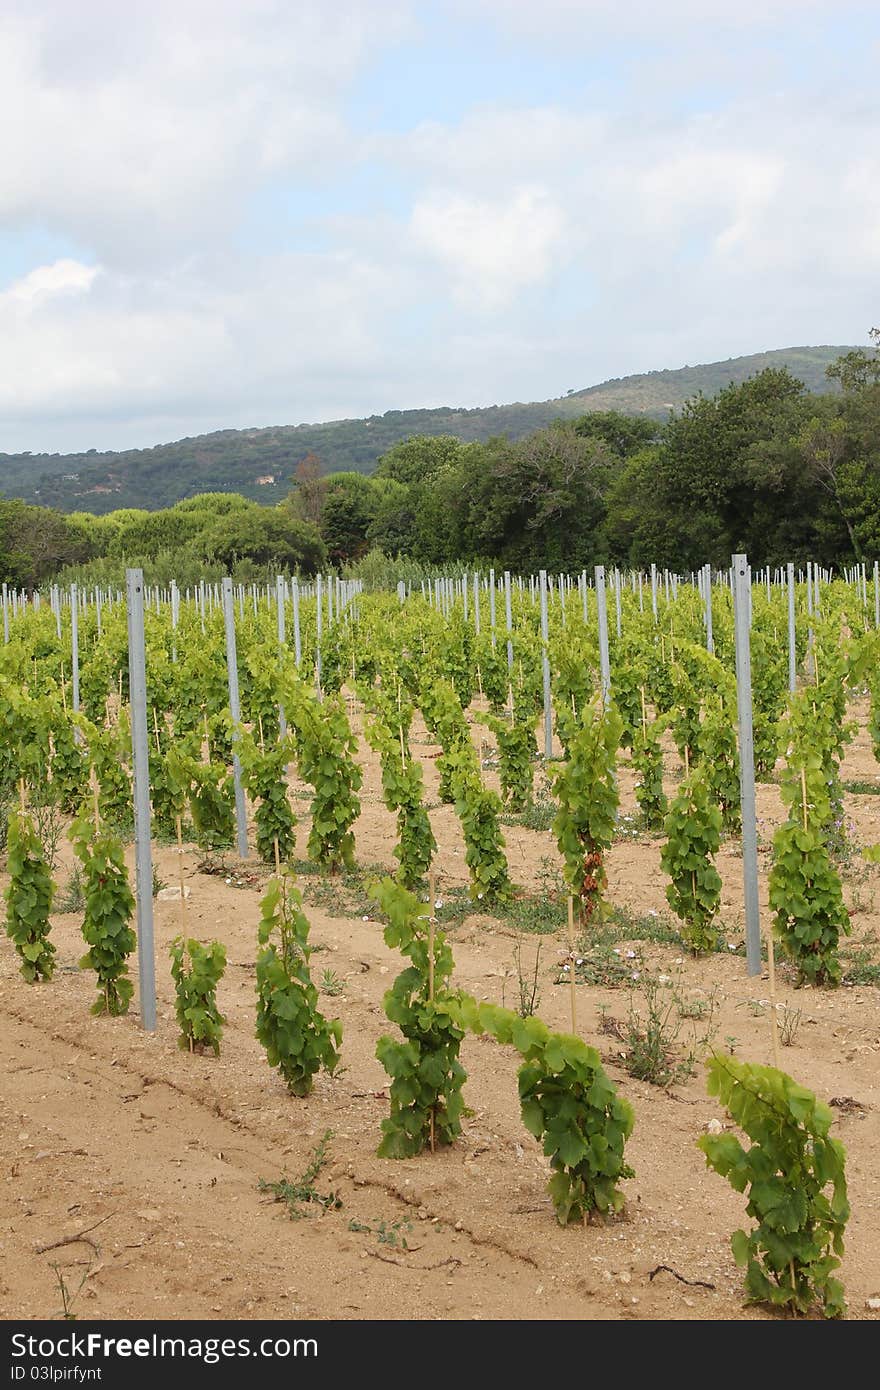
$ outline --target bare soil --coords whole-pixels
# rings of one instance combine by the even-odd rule
[[[376,1158],[380,1121],[387,1109],[386,1077],[374,1054],[378,1037],[389,1030],[381,1000],[402,962],[383,942],[381,927],[337,880],[303,876],[318,984],[327,970],[342,983],[341,994],[322,996],[323,1011],[344,1021],[343,1070],[334,1079],[320,1075],[308,1100],[292,1099],[254,1038],[254,962],[259,899],[269,870],[227,855],[225,875],[202,873],[198,849],[185,847],[185,929],[191,936],[224,941],[230,961],[218,995],[227,1023],[219,1058],[178,1051],[167,945],[183,926],[180,901],[155,903],[159,1019],[154,1034],[142,1030],[136,1005],[120,1019],[91,1018],[94,978],[76,966],[83,949],[79,913],[53,914],[58,967],[52,983],[30,987],[21,980],[11,942],[0,936],[0,1309],[4,1319],[44,1319],[61,1311],[60,1278],[75,1295],[74,1312],[90,1318],[579,1319],[763,1319],[765,1310],[746,1307],[728,1238],[746,1220],[744,1199],[707,1168],[695,1141],[710,1121],[728,1118],[706,1094],[702,1069],[665,1090],[630,1077],[623,1063],[630,988],[577,985],[578,1027],[636,1110],[636,1127],[626,1154],[635,1170],[622,1219],[561,1230],[545,1192],[549,1164],[519,1119],[515,1056],[491,1040],[467,1038],[462,1047],[469,1115],[454,1148],[404,1162]],[[847,1144],[851,1211],[843,1273],[851,1317],[875,1317],[866,1300],[880,1297],[879,992],[873,985],[796,991],[783,967],[778,978],[778,1001],[802,1013],[793,1046],[781,1050],[781,1066],[836,1106],[834,1132]],[[770,1062],[769,985],[731,951],[693,962],[679,947],[636,940],[617,943],[636,1005],[646,972],[669,976],[680,999],[715,1002],[714,1045],[753,1061]],[[480,998],[517,1005],[516,944],[526,971],[540,942],[539,1013],[551,1026],[570,1028],[569,988],[558,983],[566,936],[520,933],[510,923],[471,913],[450,929],[458,984]],[[616,843],[608,859],[609,901],[640,916],[667,915],[659,838],[637,833]],[[437,805],[436,749],[417,724],[414,751],[422,760],[437,842],[441,897],[467,884],[464,848],[453,808]],[[362,744],[365,779],[356,831],[359,864],[393,867],[394,819],[381,802],[377,762]],[[505,830],[512,876],[529,894],[547,893],[560,864],[552,833],[511,825]],[[314,1184],[342,1205],[295,1219],[258,1184],[300,1175],[328,1130],[328,1160]],[[843,874],[856,944],[878,959],[878,870],[855,857]],[[721,854],[724,937],[735,947],[744,939],[742,860],[732,839]],[[856,843],[880,841],[880,794],[846,794]],[[758,787],[764,915],[771,834],[783,815],[777,785]],[[880,785],[859,705],[860,730],[846,757],[843,778]],[[154,846],[157,875],[172,886],[179,881],[177,849]],[[302,856],[307,834],[307,790],[291,779]],[[633,777],[625,759],[621,773],[622,812],[634,816]],[[56,876],[63,889],[74,866],[70,846],[63,842]],[[682,772],[672,749],[665,760],[668,792]],[[678,1049],[708,1026],[685,1021]]]

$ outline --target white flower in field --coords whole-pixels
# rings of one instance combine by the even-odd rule
[[[225,880],[226,885],[231,885],[232,881],[233,880],[229,877],[228,876]]]
[[[735,943],[727,942],[728,951],[735,952],[737,948]]]
[[[477,897],[479,901],[483,899],[483,893],[478,893]]]
[[[563,972],[568,972],[570,969],[570,965],[565,963],[562,967]]]
[[[636,958],[636,952],[633,950],[627,950],[626,955],[627,959],[632,959]]]
[[[640,977],[640,971],[632,972],[631,978],[634,980],[638,980]]]
[[[612,953],[616,955],[620,956],[620,950],[617,948],[612,948]]]
[[[440,910],[443,908],[443,904],[442,900],[438,899],[435,903],[435,910]]]
[[[658,912],[653,909],[649,909],[647,915],[654,918],[658,917]]]
[[[370,921],[370,919],[368,915],[364,915],[362,919],[362,920],[366,922]]]
[[[576,961],[576,965],[582,965],[583,963],[583,958],[577,958]]]

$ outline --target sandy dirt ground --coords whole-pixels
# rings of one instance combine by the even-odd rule
[[[374,1047],[388,1025],[381,998],[402,965],[364,902],[336,881],[303,875],[316,983],[328,973],[340,993],[322,995],[323,1011],[344,1021],[343,1071],[319,1078],[309,1099],[292,1099],[254,1038],[256,929],[266,868],[227,855],[222,875],[203,873],[198,849],[185,847],[187,933],[226,944],[229,964],[218,997],[227,1022],[219,1058],[179,1052],[167,944],[181,929],[181,902],[156,902],[158,1028],[146,1034],[136,1008],[118,1020],[90,1017],[94,977],[76,967],[83,950],[79,913],[53,914],[58,969],[52,983],[28,987],[20,977],[12,944],[0,935],[0,1312],[8,1320],[58,1316],[63,1279],[79,1318],[588,1319],[737,1319],[769,1316],[745,1305],[728,1238],[746,1220],[744,1199],[707,1168],[694,1140],[725,1112],[706,1095],[703,1069],[665,1089],[628,1076],[621,1032],[647,972],[669,977],[678,997],[712,1004],[715,1046],[749,1060],[771,1062],[768,978],[747,976],[745,958],[731,951],[693,962],[679,947],[636,939],[616,943],[629,987],[577,985],[578,1025],[636,1111],[625,1214],[609,1223],[560,1229],[545,1190],[549,1166],[519,1118],[515,1055],[489,1039],[466,1038],[462,1047],[469,1115],[453,1148],[407,1161],[381,1160],[374,1154],[389,1100]],[[780,1053],[783,1068],[836,1105],[834,1133],[847,1144],[851,1213],[842,1272],[851,1318],[876,1317],[867,1301],[880,1297],[879,991],[873,985],[798,991],[782,968],[778,1000],[802,1014],[793,1045]],[[570,1028],[569,989],[558,981],[566,936],[522,933],[508,921],[467,914],[450,927],[458,984],[481,998],[516,1005],[515,948],[528,971],[540,942],[539,1014],[554,1027]],[[609,855],[609,900],[641,917],[667,914],[658,836],[638,835],[618,841]],[[417,723],[413,751],[422,760],[438,844],[439,894],[455,894],[468,880],[454,809],[436,804],[436,752]],[[356,825],[358,864],[393,867],[394,819],[381,802],[377,763],[362,741],[362,814]],[[512,876],[529,894],[547,893],[559,874],[553,833],[512,825],[505,829]],[[846,895],[861,960],[879,961],[879,870],[856,858],[843,874]],[[301,1175],[328,1130],[327,1160],[314,1185],[340,1204],[293,1221],[259,1182]],[[733,840],[721,852],[724,939],[741,946],[744,931],[742,862]],[[847,793],[846,807],[858,845],[880,841],[880,795]],[[844,763],[843,778],[880,787],[880,773],[864,730],[865,708],[855,705],[861,727]],[[783,818],[777,785],[758,790],[763,913],[773,828]],[[159,879],[178,883],[176,849],[154,847]],[[308,829],[305,789],[291,779],[302,856]],[[623,815],[635,812],[632,774],[624,756],[620,777]],[[74,861],[65,841],[55,876],[64,889]],[[682,773],[671,747],[666,758],[667,792]],[[679,1048],[707,1024],[684,1023]]]

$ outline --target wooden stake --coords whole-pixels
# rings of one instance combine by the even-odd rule
[[[429,870],[429,907],[428,930],[429,997],[429,1001],[433,1002],[434,996],[434,919],[436,896],[436,879],[435,872],[432,866]],[[435,1135],[435,1114],[432,1106],[430,1121],[430,1149],[433,1154],[436,1146]]]
[[[574,903],[573,896],[568,894],[567,911],[569,946],[570,1009],[571,1015],[572,1033],[577,1035],[576,982],[576,960],[574,938]]]
[[[183,851],[181,815],[177,814],[175,819],[178,859],[178,875],[180,891],[181,911],[180,909],[181,927],[184,938],[186,938],[187,918],[185,902],[185,889],[183,873]]]
[[[99,791],[97,775],[93,771],[92,783],[93,799],[93,803],[94,825],[96,834],[100,831]]]
[[[429,1001],[433,1002],[434,996],[434,937],[435,923],[436,881],[435,871],[432,867],[429,871],[429,904],[428,937],[429,995]]]
[[[273,839],[273,844],[276,876],[280,877],[280,854],[278,838],[276,835]]]
[[[646,702],[644,686],[640,686],[641,706],[643,737],[646,740],[647,730]]]
[[[778,1071],[780,1068],[777,1021],[777,1007],[775,973],[775,958],[772,926],[768,928],[767,937],[768,969],[771,1009],[771,1035],[774,1066]]]
[[[802,801],[802,807],[804,830],[808,831],[807,797],[805,768],[801,768],[801,775]]]
[[[263,728],[261,716],[258,713],[258,726],[261,752],[265,754],[265,746]]]
[[[25,782],[23,777],[19,779],[20,809],[23,816],[26,810],[25,793]]]
[[[689,776],[689,752],[688,745],[685,743],[684,752],[684,763],[685,777]]]
[[[156,710],[154,705],[153,710],[154,730],[157,752],[161,758],[161,746],[158,722]]]

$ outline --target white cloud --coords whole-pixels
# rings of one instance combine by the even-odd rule
[[[383,0],[380,29],[370,8],[353,0],[336,0],[332,6],[313,1],[156,0],[148,6],[81,0],[35,5],[30,1],[5,6],[0,19],[0,127],[7,133],[0,179],[0,218],[38,221],[95,250],[105,264],[129,265],[190,250],[219,225],[235,224],[249,195],[272,175],[292,173],[323,178],[350,159],[350,139],[339,103],[351,80],[374,49],[408,30],[407,7],[401,0]]]
[[[61,259],[51,264],[37,267],[11,284],[0,296],[0,315],[2,315],[4,299],[8,304],[35,307],[48,296],[56,296],[60,294],[81,293],[89,290],[98,272],[98,267],[85,265],[73,259]]]
[[[564,216],[543,188],[521,188],[504,201],[493,201],[437,191],[418,201],[412,211],[411,230],[416,243],[440,261],[450,273],[458,299],[491,311],[502,308],[523,288],[543,281],[550,273],[564,236]]]
[[[0,15],[0,127],[9,133],[0,170],[0,233],[7,241],[40,227],[72,250],[64,260],[43,252],[0,293],[0,449],[144,444],[208,429],[331,418],[427,404],[473,405],[550,396],[611,376],[802,342],[860,340],[875,317],[869,296],[880,266],[880,149],[875,89],[850,90],[822,63],[795,79],[762,36],[795,13],[794,0],[747,1],[731,10],[712,0],[672,0],[668,5],[480,0],[475,12],[497,20],[498,49],[487,53],[480,104],[461,98],[451,68],[421,95],[401,80],[405,108],[382,130],[352,127],[347,95],[359,75],[400,37],[417,37],[418,1],[154,0],[148,7],[98,0],[7,0]],[[565,53],[589,50],[582,89],[560,82],[558,100],[538,100],[526,77],[519,100],[501,99],[494,77],[513,54],[523,74],[545,38]],[[261,191],[293,205],[304,188],[311,193],[309,221],[261,212]],[[809,43],[809,25],[834,13],[828,0],[798,1],[798,43]],[[623,36],[627,68],[603,73],[603,53]],[[449,5],[450,22],[466,36],[474,6]]]

